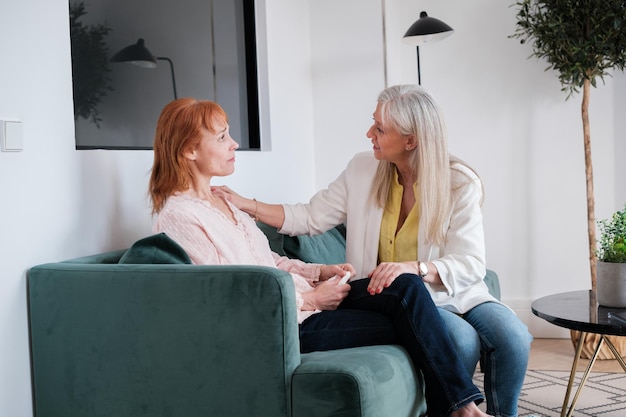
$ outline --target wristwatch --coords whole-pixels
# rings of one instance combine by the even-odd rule
[[[427,263],[419,261],[418,262],[418,274],[421,279],[423,279],[427,276],[429,271]]]

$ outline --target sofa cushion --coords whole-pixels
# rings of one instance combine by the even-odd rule
[[[271,250],[281,256],[287,256],[283,248],[285,235],[279,233],[277,229],[273,227],[261,222],[257,222],[257,225],[260,229],[266,236],[268,240]]]
[[[122,256],[119,261],[120,264],[192,264],[191,259],[181,246],[164,233],[159,233],[141,239],[134,243]]]

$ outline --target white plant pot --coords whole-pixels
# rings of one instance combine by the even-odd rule
[[[626,263],[614,263],[597,261],[597,300],[599,305],[609,307],[626,308]]]

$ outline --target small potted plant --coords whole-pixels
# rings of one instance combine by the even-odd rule
[[[600,236],[597,254],[598,261],[597,266],[597,296],[598,304],[609,307],[617,307],[622,308],[626,307],[626,203],[623,209],[614,213],[611,218],[598,221]]]

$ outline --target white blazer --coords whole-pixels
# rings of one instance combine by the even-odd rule
[[[483,279],[486,274],[484,236],[480,204],[482,189],[479,178],[468,168],[459,164],[454,164],[451,171],[453,203],[445,228],[446,245],[440,246],[425,243],[423,223],[420,219],[416,260],[429,261],[436,265],[443,285],[427,285],[435,304],[456,313],[463,313],[486,301],[498,301],[489,292]],[[377,265],[380,229],[383,212],[371,199],[371,188],[378,164],[372,151],[356,154],[346,168],[328,188],[315,194],[307,204],[283,205],[285,212],[285,221],[280,232],[289,235],[320,234],[342,223],[346,225],[346,261],[354,266],[358,277],[366,277]]]

